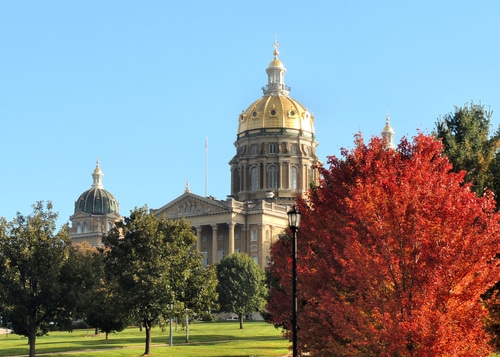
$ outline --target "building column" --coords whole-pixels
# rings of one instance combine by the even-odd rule
[[[213,224],[212,226],[211,224],[212,230],[212,260],[211,264],[215,265],[216,263],[217,265],[217,248],[218,244],[217,242],[218,238],[217,233],[218,229],[218,225],[217,224]]]
[[[261,223],[259,223],[258,225],[257,223],[258,229],[258,243],[257,241],[258,246],[258,250],[257,255],[258,259],[258,263],[261,268],[265,267],[265,225]]]
[[[228,254],[233,254],[234,252],[234,230],[236,223],[232,222],[228,222],[230,223],[227,223],[229,228],[229,233],[228,250]]]
[[[196,246],[197,250],[200,251],[201,251],[201,242],[202,238],[201,235],[202,231],[202,227],[201,226],[197,226],[195,227],[197,239]]]

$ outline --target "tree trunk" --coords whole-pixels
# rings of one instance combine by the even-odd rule
[[[107,331],[106,334],[105,340],[106,340],[107,342],[108,338],[109,333]]]
[[[239,321],[240,325],[240,329],[243,329],[243,316],[245,315],[241,314],[238,314]]]
[[[186,343],[189,343],[189,322],[188,309],[186,309],[186,321],[185,319],[186,327]]]
[[[29,334],[28,338],[29,348],[29,356],[31,357],[35,357],[35,353],[36,335],[36,331],[30,331]]]
[[[151,353],[151,321],[147,319],[144,319],[144,328],[146,332],[145,349],[144,356],[149,356]]]

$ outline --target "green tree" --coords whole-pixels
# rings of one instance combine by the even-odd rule
[[[56,225],[57,213],[52,212],[52,205],[49,201],[45,207],[43,202],[38,202],[33,207],[33,213],[28,216],[24,216],[19,213],[12,221],[7,223],[4,219],[0,224],[0,281],[0,288],[2,292],[5,317],[11,322],[15,333],[28,337],[30,356],[35,356],[35,349],[36,337],[47,333],[51,322],[67,322],[73,310],[68,308],[66,294],[61,283],[61,274],[68,256],[68,249],[70,242],[66,229],[62,229],[56,233]]]
[[[66,305],[72,307],[72,319],[68,320],[68,329],[72,328],[71,323],[73,319],[80,319],[84,317],[89,306],[95,299],[96,292],[102,280],[104,268],[101,256],[95,247],[90,246],[87,242],[80,244],[71,244],[68,248],[67,258],[61,270],[60,286],[65,295]]]
[[[215,266],[203,267],[201,257],[198,252],[193,250],[191,253],[196,252],[198,259],[191,259],[192,266],[186,279],[182,291],[179,291],[177,299],[184,304],[186,316],[186,343],[189,343],[189,317],[198,314],[209,312],[217,307],[218,296],[216,291],[217,283],[217,278]]]
[[[219,303],[222,311],[236,313],[239,319],[241,330],[243,327],[243,317],[256,311],[262,311],[264,306],[267,289],[265,283],[265,275],[263,270],[248,255],[239,253],[235,254],[231,254],[222,259],[217,266],[217,278],[219,282],[217,287],[217,291],[219,295]]]
[[[112,298],[110,286],[105,279],[103,253],[96,248],[85,242],[80,244],[75,244],[70,247],[68,259],[64,269],[62,283],[72,285],[65,290],[68,291],[66,298],[75,310],[75,318],[84,319],[87,324],[95,328],[97,334],[99,330],[106,333],[107,340],[109,333],[122,331],[127,325],[127,321],[120,308],[116,306]]]
[[[189,268],[193,266],[185,259],[187,255],[193,259],[198,259],[198,255],[190,254],[196,242],[196,237],[191,227],[184,221],[175,221],[159,218],[150,213],[143,207],[132,211],[130,217],[126,217],[123,222],[119,222],[103,239],[106,271],[108,282],[113,290],[112,295],[116,305],[121,306],[131,319],[142,322],[146,332],[145,349],[144,355],[151,355],[151,327],[155,321],[160,321],[169,313],[170,305],[176,303],[177,292],[185,285],[185,277],[189,276]]]
[[[466,173],[465,180],[473,183],[473,190],[480,196],[482,196],[486,187],[498,195],[500,187],[498,179],[495,179],[495,170],[500,171],[500,160],[497,156],[497,152],[500,147],[500,132],[498,128],[493,134],[490,134],[490,122],[492,114],[492,110],[485,110],[484,105],[471,103],[462,107],[455,107],[454,113],[449,113],[436,122],[436,129],[435,133],[436,137],[442,140],[444,147],[444,152],[453,166],[453,171],[458,172],[465,169]]]

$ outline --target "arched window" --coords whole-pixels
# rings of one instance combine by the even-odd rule
[[[76,225],[77,234],[78,233],[82,233],[82,227],[80,222],[79,221]]]
[[[295,144],[291,144],[290,149],[290,153],[293,154],[297,154],[297,145]]]
[[[276,154],[277,152],[277,148],[276,144],[273,143],[269,145],[269,153],[272,154]]]
[[[83,226],[82,230],[83,228],[83,233],[87,233],[88,231],[88,226],[87,222],[83,222]]]
[[[276,165],[270,165],[268,168],[268,187],[271,188],[276,189],[278,186],[278,169]]]
[[[298,180],[298,172],[297,167],[293,166],[290,169],[290,188],[293,190],[297,190],[298,186],[297,182]]]
[[[254,190],[258,190],[259,188],[258,172],[258,168],[255,166],[250,169],[250,173],[251,189]]]

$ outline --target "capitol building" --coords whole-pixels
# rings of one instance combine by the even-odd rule
[[[197,248],[202,252],[205,265],[217,264],[225,255],[237,252],[247,253],[263,268],[270,260],[270,247],[284,231],[288,225],[287,212],[297,197],[305,195],[311,185],[319,181],[318,171],[313,168],[321,163],[316,154],[317,144],[314,129],[314,115],[301,103],[289,95],[291,89],[285,83],[286,68],[279,58],[279,46],[275,43],[273,57],[266,70],[268,83],[262,88],[263,94],[236,117],[237,127],[234,156],[229,160],[231,180],[230,193],[224,201],[191,193],[188,185],[182,195],[151,212],[160,217],[164,216],[169,219],[184,219],[190,223],[197,236]],[[100,245],[102,236],[113,226],[114,222],[121,219],[118,201],[111,193],[104,189],[102,181],[103,175],[98,161],[92,174],[93,182],[91,188],[80,195],[76,201],[74,213],[71,217],[70,235],[74,243],[86,241],[95,246]],[[394,134],[387,118],[387,122],[382,134],[390,147],[393,143]]]

